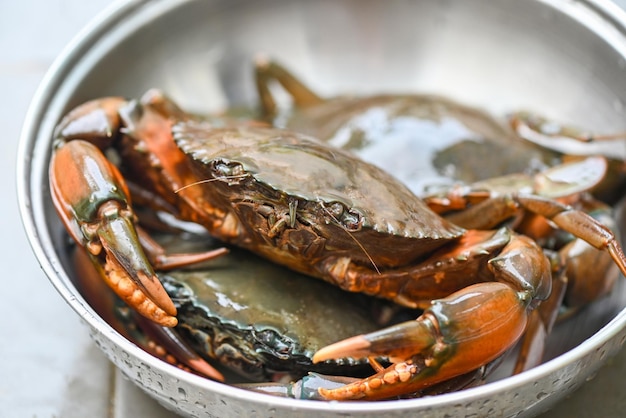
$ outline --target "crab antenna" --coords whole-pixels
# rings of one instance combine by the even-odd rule
[[[178,193],[181,191],[194,186],[220,180],[237,179],[244,178],[248,175],[245,174],[240,174],[242,175],[225,176],[217,178],[208,179],[196,181],[186,185],[174,190],[174,193]]]

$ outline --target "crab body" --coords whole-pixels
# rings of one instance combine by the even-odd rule
[[[243,250],[233,249],[227,254],[192,268],[179,268],[157,274],[177,309],[178,325],[174,328],[164,328],[143,319],[127,307],[102,283],[85,252],[78,247],[74,254],[77,284],[91,306],[121,333],[148,351],[168,361],[174,356],[179,365],[203,375],[221,379],[220,375],[208,373],[206,368],[199,369],[192,363],[201,359],[217,365],[230,381],[262,382],[300,378],[310,372],[365,376],[368,369],[367,360],[348,358],[314,364],[311,359],[316,351],[338,339],[375,331],[384,323],[389,304],[357,293],[347,293],[330,284],[308,278],[271,263]],[[167,251],[200,252],[220,247],[220,243],[205,234],[159,232],[154,236]],[[168,340],[173,334],[175,341]]]
[[[464,231],[431,212],[422,201],[385,172],[306,136],[290,131],[272,128],[236,128],[212,131],[201,125],[175,126],[174,137],[182,151],[191,157],[196,174],[207,181],[194,187],[206,189],[206,200],[230,213],[228,223],[232,227],[220,237],[257,252],[299,271],[323,278],[327,274],[329,261],[348,257],[356,263],[373,265],[379,268],[409,264],[414,260],[463,235]],[[360,243],[361,249],[355,252],[355,242]]]

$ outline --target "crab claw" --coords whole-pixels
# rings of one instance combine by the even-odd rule
[[[152,321],[146,320],[136,315],[136,321],[139,327],[151,340],[148,346],[150,352],[166,361],[176,364],[180,363],[199,374],[215,380],[223,382],[225,379],[222,373],[216,369],[199,356],[177,333],[175,329],[160,326]]]
[[[53,201],[61,219],[76,242],[84,246],[106,282],[121,298],[141,314],[164,326],[175,326],[177,322],[175,317],[176,309],[157,277],[140,244],[134,224],[134,216],[130,208],[127,188],[117,168],[110,163],[96,146],[84,141],[76,140],[64,144],[55,151],[51,161],[49,174]]]
[[[437,300],[416,320],[403,323],[369,334],[350,338],[320,349],[313,357],[314,362],[353,356],[357,357],[388,356],[393,364],[372,376],[336,389],[319,388],[319,392],[325,399],[334,400],[363,399],[385,399],[405,393],[415,392],[432,385],[470,372],[498,358],[520,338],[526,326],[528,301],[509,285],[497,282],[488,282],[469,286],[443,299]]]

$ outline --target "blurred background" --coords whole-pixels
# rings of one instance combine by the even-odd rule
[[[96,15],[111,4],[111,0],[22,0],[18,2],[0,0],[0,90],[4,101],[0,108],[0,124],[3,128],[0,175],[0,264],[4,269],[0,277],[3,299],[0,312],[0,417],[71,417],[120,418],[144,416],[161,418],[173,416],[125,380],[90,340],[87,329],[56,292],[40,269],[31,251],[21,226],[16,202],[15,179],[16,153],[21,127],[30,101],[50,65],[66,44]],[[589,382],[542,418],[575,417],[622,417],[626,410],[626,348],[612,360]],[[619,6],[626,7],[626,0],[615,0]]]

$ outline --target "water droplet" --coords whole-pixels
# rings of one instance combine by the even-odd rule
[[[186,400],[187,399],[187,395],[185,390],[181,387],[179,387],[178,390],[179,395],[182,400]]]
[[[538,400],[540,400],[546,397],[547,395],[548,397],[548,393],[541,391],[543,392],[539,392],[536,396]]]

